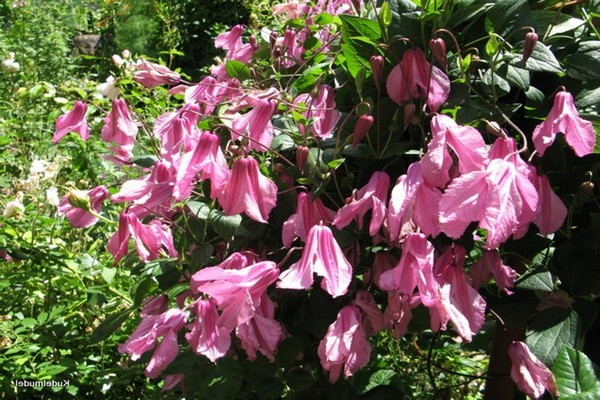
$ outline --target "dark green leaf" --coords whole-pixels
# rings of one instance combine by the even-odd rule
[[[535,30],[536,25],[531,13],[527,0],[497,0],[486,16],[493,22],[495,32],[503,36],[523,26],[532,26]]]
[[[319,80],[324,74],[323,65],[315,65],[303,71],[299,78],[294,81],[293,86],[300,92],[305,92],[309,91],[316,85]]]
[[[291,389],[297,392],[307,390],[315,383],[315,378],[309,371],[301,369],[293,369],[295,370],[290,370],[286,377],[286,382]]]
[[[239,61],[235,60],[230,60],[226,62],[225,67],[227,73],[231,78],[235,78],[241,81],[246,80],[250,78],[250,72],[247,66],[243,63]]]
[[[211,212],[210,206],[208,204],[198,201],[188,201],[186,204],[187,208],[190,210],[191,214],[198,218],[202,220],[206,220]]]
[[[357,374],[355,379],[356,385],[356,389],[361,395],[379,386],[383,386],[390,385],[393,379],[397,374],[395,371],[387,369],[383,369],[379,370],[364,370]]]
[[[554,373],[557,385],[561,398],[570,398],[569,396],[576,394],[588,393],[592,392],[596,394],[600,395],[600,383],[597,373],[597,367],[584,353],[569,347],[564,347],[557,356],[552,367],[552,372]]]
[[[530,325],[530,329],[527,334],[526,343],[534,354],[546,365],[551,365],[563,346],[567,346],[574,347],[577,341],[580,328],[580,321],[577,313],[568,309],[552,308],[543,311],[534,317]]]
[[[342,22],[342,34],[343,38],[346,43],[352,43],[355,38],[361,37],[369,40],[374,44],[378,42],[381,38],[381,31],[377,22],[370,19],[347,15],[339,15]]]
[[[153,166],[156,162],[157,161],[157,157],[153,155],[141,155],[139,156],[135,156],[131,158],[131,162],[136,165],[138,165],[142,167],[149,168]]]
[[[576,106],[579,108],[598,107],[600,104],[600,86],[592,89],[585,89],[580,92],[575,100]]]
[[[102,341],[106,339],[111,335],[130,317],[132,311],[133,310],[129,309],[124,311],[113,314],[107,317],[94,331],[91,335],[90,340],[93,343],[97,343]]]
[[[553,52],[544,44],[538,41],[535,46],[531,55],[526,62],[526,68],[531,71],[545,72],[562,73],[563,70],[555,56]]]
[[[565,63],[567,66],[567,75],[574,78],[582,80],[600,79],[600,41],[587,41],[581,43],[577,51],[566,57],[565,58]]]
[[[517,280],[516,285],[518,289],[538,291],[547,292],[552,292],[554,289],[554,284],[551,273],[547,268],[542,265],[538,265],[533,267]]]
[[[530,84],[530,73],[528,70],[510,65],[506,63],[502,63],[498,69],[498,74],[508,81],[511,85],[516,87],[521,90],[525,91],[529,90]]]
[[[210,214],[209,218],[213,228],[224,240],[228,241],[232,239],[240,225],[242,221],[241,215],[237,215],[227,216],[220,211],[215,209]]]

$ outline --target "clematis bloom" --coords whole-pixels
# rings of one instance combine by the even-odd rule
[[[101,131],[101,137],[106,142],[112,142],[129,151],[130,151],[134,144],[138,129],[138,128],[134,123],[125,101],[120,99],[114,99],[112,103],[113,105],[112,109],[104,119],[104,125]]]
[[[83,101],[77,101],[72,109],[66,113],[58,117],[55,124],[56,125],[56,129],[52,139],[52,143],[56,143],[63,137],[70,132],[76,132],[84,141],[89,138],[90,130],[86,120],[87,106]]]
[[[177,73],[164,66],[141,59],[135,64],[137,70],[134,74],[134,80],[148,88],[159,86],[164,84],[173,85],[179,83],[182,77]]]
[[[190,344],[195,354],[206,356],[213,363],[218,359],[225,356],[231,345],[231,341],[230,330],[218,324],[217,302],[213,299],[200,299],[195,302],[193,307],[196,318],[194,322],[187,327],[191,328],[191,332],[185,334],[185,338]]]
[[[58,206],[58,212],[66,217],[69,221],[71,225],[80,228],[85,228],[95,224],[98,220],[97,214],[101,213],[102,202],[109,196],[109,192],[105,186],[101,185],[94,188],[88,191],[73,191],[62,197]],[[96,215],[91,214],[89,211],[93,211]]]
[[[595,131],[591,122],[581,118],[575,106],[572,95],[566,91],[561,91],[555,95],[553,105],[545,121],[540,124],[534,129],[532,139],[537,151],[542,157],[546,150],[555,140],[556,134],[563,133],[565,139],[567,143],[574,151],[577,156],[582,157],[593,152],[596,139]]]
[[[288,289],[308,289],[313,283],[313,272],[324,278],[320,286],[335,298],[345,294],[352,279],[352,267],[334,238],[330,228],[322,225],[316,225],[311,228],[300,260],[292,265],[289,269],[280,274],[278,287]]]
[[[297,237],[306,242],[309,232],[312,227],[321,223],[329,223],[335,218],[335,212],[325,206],[319,198],[311,199],[308,193],[303,192],[298,194],[297,200],[296,213],[291,215],[283,225],[282,232],[282,239],[285,247],[290,247],[294,239]]]
[[[555,396],[559,395],[554,376],[552,372],[531,352],[526,344],[520,341],[513,341],[508,348],[508,354],[512,362],[511,373],[511,377],[521,391],[531,398],[536,399],[540,398],[544,393],[547,390]]]

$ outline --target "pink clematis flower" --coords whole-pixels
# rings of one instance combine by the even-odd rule
[[[112,103],[113,105],[112,109],[104,119],[104,125],[101,131],[101,137],[106,142],[112,142],[118,145],[122,148],[130,152],[135,142],[135,139],[137,135],[138,128],[134,123],[125,101],[120,99],[114,99]]]
[[[274,129],[271,120],[275,111],[276,103],[274,100],[258,100],[253,109],[235,120],[232,125],[232,140],[236,140],[244,133],[249,139],[248,149],[264,152],[269,149],[274,135]]]
[[[292,0],[285,3],[277,4],[273,5],[273,15],[280,15],[285,14],[286,18],[290,20],[298,18],[306,14],[310,11],[310,6],[303,1]]]
[[[450,81],[444,72],[435,66],[430,66],[422,49],[418,48],[413,48],[406,51],[403,56],[402,61],[396,66],[392,70],[386,81],[386,87],[388,94],[393,101],[399,104],[414,99],[419,99],[426,100],[429,107],[433,112],[437,112],[447,99],[450,91]]]
[[[179,309],[171,309],[159,315],[152,315],[144,318],[136,329],[126,342],[119,345],[117,350],[121,353],[128,353],[133,361],[138,360],[146,352],[156,348],[150,361],[146,368],[145,373],[149,378],[156,378],[175,358],[178,352],[177,333],[185,324],[187,317],[187,313]],[[157,348],[156,342],[161,337],[163,338]]]
[[[368,363],[371,353],[371,347],[363,330],[361,324],[361,314],[360,309],[356,306],[345,306],[338,314],[335,322],[329,326],[326,336],[321,341],[318,348],[318,354],[324,369],[329,372],[329,380],[332,384],[337,381],[343,371],[345,379],[353,375]]]
[[[332,132],[341,117],[341,113],[335,109],[335,97],[333,88],[328,85],[321,85],[319,88],[317,98],[313,98],[307,93],[299,95],[294,99],[293,103],[307,119],[313,121],[309,128],[310,132],[317,137],[325,139],[332,136]],[[300,126],[301,133],[305,132],[306,127]]]
[[[566,91],[561,91],[555,95],[553,105],[545,121],[540,124],[534,129],[532,137],[537,151],[542,157],[546,150],[555,140],[556,134],[563,133],[565,139],[567,143],[574,151],[577,156],[582,157],[593,152],[596,139],[596,135],[592,123],[579,117],[579,113],[575,107],[572,95]]]
[[[161,154],[165,160],[172,161],[181,151],[186,152],[193,150],[201,133],[197,126],[200,116],[200,106],[196,104],[186,104],[175,112],[165,113],[158,117],[153,129],[153,134],[161,140]]]
[[[243,44],[242,35],[246,29],[246,27],[242,25],[233,26],[230,31],[219,34],[215,40],[215,47],[228,51],[226,56],[228,60],[236,60],[245,63],[250,61],[257,47],[251,38],[250,43]]]
[[[521,391],[531,398],[537,399],[541,397],[544,393],[547,390],[555,396],[559,396],[558,390],[553,373],[530,351],[526,344],[520,341],[513,341],[508,348],[508,354],[512,362],[511,373],[511,377]]]
[[[516,279],[517,272],[510,267],[504,264],[497,250],[486,250],[481,258],[477,262],[473,264],[470,270],[471,279],[475,288],[478,289],[481,285],[485,283],[493,276],[496,283],[507,295],[513,294],[509,289],[513,287]]]
[[[70,132],[76,132],[84,141],[88,139],[90,134],[90,129],[86,121],[87,105],[81,101],[77,101],[72,109],[68,112],[58,117],[56,121],[56,129],[52,139],[52,143],[56,143],[63,137]]]
[[[547,177],[543,175],[536,175],[535,184],[539,197],[539,202],[536,216],[533,222],[538,227],[541,234],[544,235],[548,235],[556,231],[561,227],[567,216],[568,210],[560,198],[553,192]]]
[[[363,329],[366,335],[370,336],[385,329],[385,327],[383,315],[376,302],[373,296],[370,292],[361,289],[356,295],[353,304],[359,308],[363,315]]]
[[[277,286],[286,289],[307,289],[313,285],[313,272],[322,277],[321,287],[333,297],[337,297],[345,294],[352,279],[352,267],[344,255],[341,249],[335,240],[331,231],[328,227],[321,225],[316,225],[311,228],[300,260],[292,265],[289,269],[281,273]]]
[[[85,228],[95,224],[98,220],[97,215],[101,213],[102,203],[109,195],[107,188],[102,185],[94,188],[88,191],[73,191],[62,197],[59,202],[58,209],[59,214],[64,215],[69,221],[71,225],[80,228]],[[90,211],[93,211],[96,215],[91,214]]]
[[[143,319],[151,315],[158,315],[162,314],[167,311],[168,301],[168,296],[163,294],[158,296],[150,296],[144,299],[142,305],[142,309],[140,315]]]
[[[190,281],[191,288],[194,293],[204,293],[211,296],[217,303],[221,312],[218,322],[218,326],[223,326],[231,331],[237,327],[250,321],[255,315],[260,305],[267,287],[277,279],[279,272],[274,262],[268,261],[262,261],[240,269],[225,269],[219,266],[204,268],[194,274]]]
[[[231,175],[229,179],[222,189],[221,193],[217,194],[217,198],[226,215],[233,215],[245,212],[247,216],[256,221],[266,223],[270,212],[276,206],[277,186],[269,179],[260,173],[258,163],[254,158],[250,157],[237,158],[234,163]]]
[[[285,333],[281,324],[274,319],[275,305],[265,292],[260,302],[260,306],[257,309],[252,319],[236,328],[236,336],[240,339],[242,348],[245,350],[250,360],[255,360],[257,355],[257,351],[264,355],[268,359],[273,361],[278,345],[284,338]]]
[[[372,209],[372,214],[369,229],[369,234],[374,237],[381,227],[386,216],[386,209],[387,197],[390,184],[390,177],[385,172],[377,171],[371,177],[368,183],[359,190],[354,193],[350,202],[339,209],[332,223],[339,229],[345,228],[355,217],[357,220],[358,229],[362,229],[363,222],[365,214]]]
[[[197,319],[187,328],[191,328],[191,332],[185,334],[185,338],[190,344],[195,354],[205,356],[213,363],[218,359],[226,355],[231,345],[231,341],[230,330],[218,324],[217,302],[213,299],[200,299],[195,302],[193,308]]]
[[[335,216],[335,212],[325,206],[319,198],[311,199],[309,193],[301,192],[297,198],[296,213],[291,215],[283,225],[282,232],[282,239],[285,247],[290,247],[294,239],[297,237],[306,242],[309,232],[312,227],[321,223],[330,223]]]
[[[439,220],[442,231],[452,238],[459,238],[472,221],[479,221],[479,227],[489,230],[485,247],[489,249],[496,248],[521,228],[523,224],[531,222],[534,218],[538,203],[538,195],[536,189],[526,176],[513,163],[500,159],[495,159],[490,162],[485,170],[471,172],[460,176],[452,181],[441,198]]]
[[[388,329],[392,329],[395,337],[399,339],[407,333],[409,324],[412,318],[412,310],[421,303],[418,296],[411,296],[404,294],[399,291],[388,291],[388,303],[383,315],[385,325]]]
[[[135,65],[137,70],[134,74],[134,80],[148,88],[159,86],[164,84],[173,85],[179,83],[181,80],[181,76],[177,73],[164,66],[141,59],[139,59]]]

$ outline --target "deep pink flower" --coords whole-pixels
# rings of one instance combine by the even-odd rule
[[[134,123],[125,101],[120,99],[114,99],[112,103],[113,105],[112,109],[104,119],[104,125],[101,131],[101,137],[106,142],[112,142],[118,145],[122,148],[129,150],[133,147],[137,133],[138,128]]]
[[[222,189],[221,193],[217,194],[217,198],[226,215],[233,215],[245,212],[247,216],[256,221],[266,223],[270,212],[276,206],[277,186],[272,181],[260,173],[258,163],[253,157],[243,157],[237,159],[234,163],[231,175],[229,179]]]
[[[178,154],[182,151],[187,152],[193,150],[201,133],[197,126],[200,116],[200,106],[196,104],[186,104],[175,112],[171,112],[163,114],[157,118],[153,130],[153,134],[161,140],[161,154],[166,160],[170,161]]]
[[[230,31],[219,34],[215,40],[215,47],[228,51],[226,56],[228,60],[235,60],[246,63],[250,61],[257,47],[252,42],[244,44],[242,40],[242,35],[246,29],[244,25],[237,25],[232,27]]]
[[[193,307],[196,318],[193,323],[188,326],[188,330],[191,326],[191,332],[185,334],[186,339],[190,344],[195,354],[205,356],[213,363],[218,359],[226,355],[231,345],[231,337],[229,329],[219,325],[218,320],[217,305],[214,299],[200,299],[195,302]]]
[[[325,139],[332,136],[332,132],[341,116],[340,112],[336,110],[334,89],[328,85],[320,85],[317,97],[313,98],[308,94],[302,94],[296,97],[293,102],[299,112],[312,122],[309,127],[310,132],[317,137]],[[301,126],[302,133],[307,127]]]
[[[335,212],[325,206],[319,198],[312,199],[308,193],[302,192],[298,194],[297,200],[296,213],[291,215],[283,225],[282,232],[282,240],[285,247],[291,246],[293,240],[297,237],[306,242],[309,232],[312,227],[321,223],[330,223],[335,216]]]
[[[353,375],[368,363],[371,353],[371,347],[363,330],[361,324],[361,314],[360,309],[356,306],[345,306],[340,310],[334,323],[329,326],[326,336],[321,341],[318,350],[319,357],[324,370],[329,371],[329,380],[332,384],[337,381],[343,371],[345,379]]]
[[[289,269],[281,273],[277,287],[291,289],[309,289],[313,283],[313,272],[324,278],[320,286],[335,298],[345,294],[352,279],[352,266],[347,260],[328,227],[321,225],[316,225],[311,228],[300,260],[292,265]]]
[[[418,48],[412,48],[405,52],[401,62],[393,68],[388,77],[386,82],[386,86],[388,94],[393,101],[399,104],[409,100],[416,99],[426,100],[430,109],[435,113],[444,104],[448,97],[450,90],[450,81],[444,72],[435,66],[430,66],[422,49]]]
[[[187,317],[187,313],[179,309],[171,309],[159,315],[152,315],[142,319],[139,325],[126,342],[118,345],[118,351],[122,353],[128,353],[133,361],[137,360],[146,352],[155,348],[157,340],[161,337],[163,338],[161,342],[156,349],[145,371],[146,375],[151,378],[156,378],[175,358],[178,352],[177,333],[185,324]]]
[[[533,222],[538,227],[541,234],[544,235],[548,235],[556,231],[561,227],[567,216],[568,210],[562,201],[551,188],[550,183],[547,177],[543,175],[536,175],[535,185],[539,196],[539,199],[537,213]]]
[[[109,195],[107,188],[102,185],[94,188],[88,191],[77,191],[77,193],[71,192],[61,198],[59,202],[58,209],[59,214],[64,215],[69,221],[71,225],[80,228],[85,228],[94,224],[99,220],[96,215],[90,214],[90,210],[97,214],[101,214],[102,203]]]
[[[558,391],[553,373],[531,352],[526,344],[520,341],[513,341],[508,348],[508,354],[512,362],[511,373],[511,377],[521,391],[531,398],[537,399],[541,397],[544,393],[547,390],[555,396],[559,396]]]
[[[72,109],[66,113],[58,117],[55,124],[56,125],[56,129],[52,139],[52,143],[56,143],[64,136],[70,132],[76,132],[84,141],[88,139],[90,133],[90,129],[86,121],[87,105],[81,101],[77,101]]]
[[[182,77],[177,73],[164,66],[141,59],[139,59],[135,65],[137,70],[134,74],[134,80],[146,87],[151,88],[165,84],[172,85],[179,83]]]
[[[363,326],[363,330],[367,336],[370,336],[385,329],[383,315],[372,294],[364,289],[357,292],[353,304],[361,310],[363,316],[362,320]]]
[[[372,126],[374,122],[374,117],[370,115],[360,115],[357,120],[352,137],[352,146],[354,147],[360,143],[368,133]]]
[[[366,284],[374,283],[378,288],[381,274],[387,271],[392,269],[394,267],[392,259],[389,252],[384,251],[380,251],[375,254],[373,264],[370,270],[365,273],[363,279]]]
[[[116,263],[128,253],[128,246],[130,238],[133,238],[136,250],[141,259],[146,262],[160,257],[163,246],[167,249],[168,253],[173,256],[174,247],[170,233],[162,232],[162,227],[159,228],[156,224],[161,225],[158,221],[150,225],[146,225],[142,224],[136,215],[130,212],[122,212],[119,217],[119,226],[117,231],[109,239],[107,245],[108,250],[114,257]]]
[[[493,276],[496,283],[505,293],[509,295],[513,293],[509,289],[513,287],[516,279],[517,272],[510,267],[504,264],[497,250],[484,250],[483,255],[478,261],[471,266],[470,273],[474,288],[478,289],[481,285],[485,283]]]
[[[413,297],[398,291],[388,291],[388,303],[383,315],[385,325],[388,329],[392,329],[396,338],[399,339],[407,333],[409,324],[412,318],[412,309],[421,303],[418,296]]]
[[[157,315],[162,314],[167,311],[168,301],[167,295],[164,294],[156,296],[150,296],[144,299],[142,305],[142,309],[140,315],[143,319],[151,315]]]
[[[596,139],[595,131],[591,122],[580,118],[572,96],[568,91],[561,91],[555,95],[553,105],[545,121],[538,125],[533,132],[533,142],[538,153],[542,156],[546,150],[555,140],[556,134],[563,133],[565,140],[574,151],[577,156],[582,157],[593,152]]]
[[[274,100],[258,100],[253,109],[245,114],[237,118],[232,124],[232,140],[237,140],[242,134],[248,137],[248,149],[264,152],[269,149],[274,135],[274,129],[271,120],[275,111],[276,103]]]
[[[260,304],[267,287],[277,279],[279,272],[274,262],[268,261],[262,261],[240,269],[225,269],[219,266],[204,268],[194,274],[190,280],[191,290],[196,293],[205,293],[215,299],[221,311],[218,324],[231,330],[247,322],[253,318]]]
[[[236,328],[236,336],[240,339],[242,348],[245,350],[250,360],[256,359],[257,351],[264,355],[268,359],[273,361],[278,345],[284,338],[285,333],[281,324],[274,319],[275,305],[265,292],[260,302],[260,306],[257,309],[252,319]]]
[[[369,229],[369,234],[374,237],[379,230],[386,216],[386,207],[388,192],[390,184],[390,177],[384,172],[378,171],[373,173],[368,183],[358,191],[354,193],[350,202],[339,209],[332,223],[339,229],[341,229],[348,225],[353,219],[357,219],[358,229],[362,229],[363,220],[366,213],[371,209],[372,213]]]

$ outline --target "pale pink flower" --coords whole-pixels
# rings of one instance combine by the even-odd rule
[[[58,209],[59,214],[64,215],[69,221],[71,225],[80,228],[85,228],[95,224],[99,218],[88,211],[92,210],[95,214],[100,214],[102,210],[102,202],[109,196],[109,192],[105,186],[101,185],[94,188],[88,191],[81,191],[71,192],[61,198],[59,202]]]
[[[116,99],[112,101],[113,106],[112,109],[104,119],[104,125],[101,131],[101,137],[106,142],[112,142],[130,151],[134,144],[138,129],[138,128],[133,121],[130,113],[124,100]]]
[[[271,120],[275,111],[276,103],[274,100],[259,100],[254,106],[252,110],[237,118],[232,124],[232,140],[236,140],[243,135],[248,137],[248,149],[264,152],[269,149],[274,135],[274,129]]]
[[[171,309],[159,315],[152,315],[142,319],[139,325],[126,342],[119,345],[117,350],[121,353],[128,353],[133,361],[138,360],[146,352],[154,349],[159,338],[163,338],[161,342],[156,349],[145,371],[146,375],[151,378],[156,378],[175,358],[178,352],[177,333],[185,324],[187,317],[187,313],[179,309]]]
[[[195,354],[205,356],[213,363],[218,359],[226,355],[231,345],[231,337],[229,329],[219,325],[218,320],[217,304],[214,299],[200,299],[195,302],[193,307],[196,318],[193,323],[187,327],[192,331],[185,334],[185,338],[190,344]]]
[[[332,136],[332,132],[341,117],[341,113],[336,109],[334,89],[328,85],[320,85],[318,92],[317,97],[313,98],[307,93],[299,95],[294,99],[293,103],[300,113],[312,122],[308,128],[313,135],[323,139],[328,138]],[[301,133],[305,132],[306,127],[301,126]]]
[[[547,177],[543,175],[536,175],[535,185],[539,196],[539,199],[537,213],[533,222],[538,227],[541,234],[544,235],[548,235],[558,230],[562,225],[567,217],[568,211],[566,207],[562,201],[551,188],[550,183]]]
[[[242,36],[247,27],[241,25],[237,25],[232,27],[230,31],[219,34],[215,40],[215,47],[228,51],[226,56],[228,60],[236,60],[245,63],[249,62],[251,60],[255,50],[256,50],[256,46],[251,38],[250,43],[243,44]]]
[[[545,121],[538,125],[533,132],[533,142],[538,153],[542,156],[555,139],[557,133],[562,132],[567,143],[574,151],[577,156],[582,157],[593,152],[596,140],[596,136],[594,128],[591,122],[580,118],[572,96],[568,91],[561,91],[555,95],[553,105]]]
[[[388,329],[392,329],[395,337],[399,339],[407,333],[409,324],[412,318],[412,309],[421,303],[418,296],[413,297],[396,290],[388,292],[388,303],[383,315],[385,325]]]
[[[186,104],[175,112],[171,112],[163,114],[157,118],[153,130],[153,134],[161,140],[161,155],[167,160],[171,161],[180,151],[187,152],[193,150],[201,133],[197,126],[200,116],[200,106],[196,104]]]
[[[170,390],[172,389],[179,384],[181,384],[183,390],[184,384],[183,386],[184,377],[185,379],[185,374],[181,373],[182,374],[176,374],[165,376],[164,381],[163,387],[161,391],[161,392],[165,392]]]
[[[371,351],[371,347],[363,330],[361,324],[361,314],[360,309],[356,306],[345,306],[339,312],[334,323],[329,326],[326,336],[321,341],[318,348],[318,354],[324,370],[329,372],[329,380],[332,384],[337,381],[343,372],[345,378],[354,375],[358,370],[366,365],[370,359]]]
[[[220,103],[244,94],[241,91],[239,80],[227,77],[209,76],[204,77],[197,85],[188,86],[185,90],[185,103],[198,103],[202,110],[203,114],[211,114]]]
[[[240,340],[242,348],[245,350],[250,360],[256,359],[257,351],[264,355],[268,359],[273,361],[278,345],[284,338],[285,333],[283,327],[278,321],[274,319],[275,305],[265,292],[260,302],[260,306],[257,309],[252,319],[236,328],[236,335]]]
[[[135,65],[137,70],[134,74],[134,80],[148,88],[156,87],[164,84],[173,85],[179,83],[182,77],[177,73],[162,65],[150,62],[140,58]]]
[[[475,263],[471,266],[470,273],[474,288],[478,289],[483,284],[484,284],[493,276],[496,283],[507,295],[513,294],[509,289],[513,287],[516,279],[517,274],[515,270],[504,264],[497,250],[484,250],[482,257]]]
[[[426,100],[429,107],[433,112],[437,112],[442,105],[446,102],[450,91],[450,81],[444,72],[437,67],[429,64],[422,49],[418,48],[412,48],[405,52],[401,62],[393,68],[388,77],[386,82],[386,86],[388,94],[393,101],[399,104],[414,99],[419,99]]]
[[[248,217],[259,222],[266,223],[270,212],[276,206],[277,186],[272,181],[260,173],[258,163],[253,157],[243,157],[237,159],[234,163],[231,175],[229,179],[222,189],[221,193],[217,194],[217,198],[226,215],[233,215],[245,212]]]
[[[279,272],[274,262],[268,261],[262,261],[240,269],[225,269],[219,266],[204,268],[194,274],[190,280],[190,285],[193,292],[198,293],[205,293],[215,299],[221,311],[218,324],[230,330],[230,331],[241,325],[246,323],[253,318],[260,304],[267,287],[277,279]]]
[[[70,132],[76,132],[84,141],[88,139],[90,133],[90,129],[86,121],[87,105],[81,101],[77,101],[71,110],[57,118],[55,125],[56,125],[56,129],[52,139],[52,143],[56,143],[63,137]]]
[[[351,201],[338,210],[336,216],[332,222],[339,230],[348,225],[356,217],[358,229],[362,229],[363,222],[365,214],[370,210],[372,211],[371,219],[369,229],[370,236],[375,236],[379,230],[386,216],[386,207],[388,192],[390,184],[390,177],[384,172],[378,171],[373,173],[368,183],[359,190],[353,193]]]
[[[290,20],[298,18],[308,13],[310,9],[309,5],[308,5],[303,1],[292,0],[285,3],[273,5],[273,15],[280,15],[285,14],[286,18]]]
[[[321,287],[333,297],[337,297],[345,294],[352,279],[352,267],[344,255],[341,249],[335,240],[331,231],[328,227],[321,225],[315,225],[310,230],[301,258],[288,269],[281,274],[277,286],[286,289],[309,289],[313,283],[313,272],[322,277]]]
[[[308,193],[302,192],[298,194],[297,200],[296,213],[291,215],[283,225],[282,232],[282,239],[285,247],[291,246],[293,240],[297,237],[306,242],[309,232],[312,227],[321,223],[330,223],[335,216],[335,212],[325,206],[319,197],[312,199]]]
[[[305,51],[303,44],[310,32],[305,28],[297,32],[295,29],[286,29],[283,36],[275,38],[272,43],[272,49],[271,51],[276,62],[283,68],[289,68],[295,65],[302,65],[305,61],[301,58]]]
[[[532,353],[526,344],[520,341],[513,341],[508,348],[508,354],[512,362],[511,373],[511,377],[521,391],[531,398],[537,399],[541,397],[544,393],[547,390],[555,396],[559,396],[558,391],[553,373]]]

